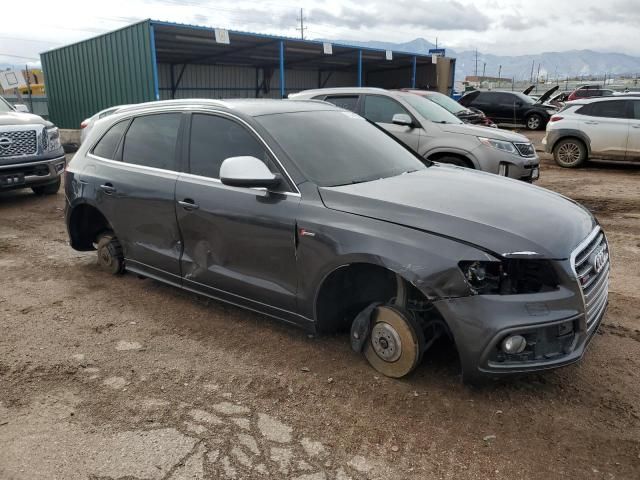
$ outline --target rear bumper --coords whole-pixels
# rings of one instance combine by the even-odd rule
[[[64,171],[66,160],[64,155],[49,159],[20,163],[6,164],[0,165],[0,189],[1,191],[46,185],[58,181]]]

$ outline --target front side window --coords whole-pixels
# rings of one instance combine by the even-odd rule
[[[96,145],[93,150],[93,154],[102,158],[109,159],[116,159],[116,151],[129,122],[128,120],[113,125],[103,136]]]
[[[176,159],[176,148],[178,135],[182,114],[178,113],[168,113],[166,114],[157,114],[138,117],[134,119],[125,136],[123,152],[123,162],[167,170],[178,170]]]
[[[335,105],[338,107],[346,109],[351,111],[355,111],[357,106],[358,96],[351,96],[342,95],[338,96],[327,96],[324,100]]]
[[[190,137],[190,173],[201,176],[218,179],[221,165],[226,158],[241,156],[253,156],[263,161],[273,173],[277,172],[267,151],[260,141],[251,134],[245,127],[234,121],[224,117],[204,114],[193,114],[192,119]]]
[[[409,115],[408,111],[402,107],[399,103],[392,99],[387,97],[376,95],[367,95],[365,100],[364,111],[364,117],[373,122],[378,123],[392,123],[393,116],[396,114],[404,114]]]

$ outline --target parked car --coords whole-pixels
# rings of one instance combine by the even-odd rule
[[[461,120],[433,102],[411,93],[385,90],[377,88],[359,88],[355,87],[308,90],[289,96],[295,99],[312,99],[323,100],[354,112],[379,125],[414,150],[421,158],[479,170],[531,182],[539,178],[539,159],[531,142],[525,136],[497,129],[464,124]]]
[[[567,101],[572,101],[585,98],[596,97],[610,96],[614,95],[614,91],[609,89],[605,89],[598,86],[594,86],[588,85],[586,86],[582,86],[578,88],[569,94]]]
[[[640,161],[640,97],[612,97],[585,99],[568,103],[564,109],[552,117],[547,127],[546,134],[542,142],[547,152],[552,153],[557,164],[563,167],[577,167],[582,165],[590,158],[625,161]]]
[[[448,96],[438,92],[423,90],[402,89],[401,91],[412,93],[434,102],[457,117],[465,123],[497,128],[497,125],[492,121],[481,111],[477,109],[470,109],[463,106]]]
[[[529,131],[544,128],[550,117],[558,111],[557,107],[544,103],[548,97],[542,97],[536,101],[521,92],[507,91],[492,91],[472,91],[460,99],[460,103],[467,108],[473,107],[480,109],[492,120],[498,124],[524,124]]]
[[[81,132],[80,143],[84,142],[85,139],[95,122],[110,115],[114,113],[118,110],[129,105],[119,105],[117,106],[113,106],[100,111],[92,116],[82,121],[80,125]]]
[[[607,305],[609,265],[607,241],[595,218],[586,209],[556,193],[516,181],[453,166],[426,162],[383,130],[352,113],[323,102],[267,100],[175,100],[125,108],[97,123],[67,168],[65,180],[65,218],[71,246],[78,251],[97,249],[98,263],[111,273],[131,272],[293,323],[314,332],[351,330],[352,349],[362,352],[375,369],[393,378],[411,373],[435,339],[449,336],[457,348],[465,380],[560,367],[579,360],[598,327]]]
[[[19,111],[0,96],[0,191],[14,189],[31,188],[37,195],[54,194],[60,189],[61,175],[65,166],[65,156],[60,142],[59,131],[52,123],[36,115]]]

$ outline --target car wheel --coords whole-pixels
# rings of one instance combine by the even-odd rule
[[[104,270],[114,275],[116,275],[124,273],[124,258],[121,245],[115,236],[110,232],[100,234],[96,245],[98,261],[98,265]]]
[[[55,194],[59,191],[61,184],[61,180],[59,177],[56,182],[49,184],[41,186],[32,187],[32,191],[37,195],[51,195]]]
[[[580,166],[585,162],[587,155],[586,147],[584,145],[581,141],[573,138],[560,140],[554,147],[553,152],[556,163],[563,168],[575,168]]]
[[[396,307],[386,305],[377,307],[373,313],[373,321],[370,336],[365,347],[364,354],[371,366],[383,375],[394,378],[400,378],[409,374],[419,363],[425,348],[424,334],[411,314]]]
[[[453,156],[445,156],[438,158],[434,161],[441,163],[449,164],[466,168],[473,168],[467,161],[462,158]]]
[[[526,125],[527,129],[532,130],[537,130],[541,127],[543,122],[541,116],[537,114],[530,114],[526,119]]]

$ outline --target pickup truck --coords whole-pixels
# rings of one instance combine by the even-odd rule
[[[19,111],[0,96],[0,191],[25,188],[31,188],[35,194],[40,195],[54,194],[58,192],[65,167],[65,156],[61,143],[58,129],[50,122],[36,115]]]

